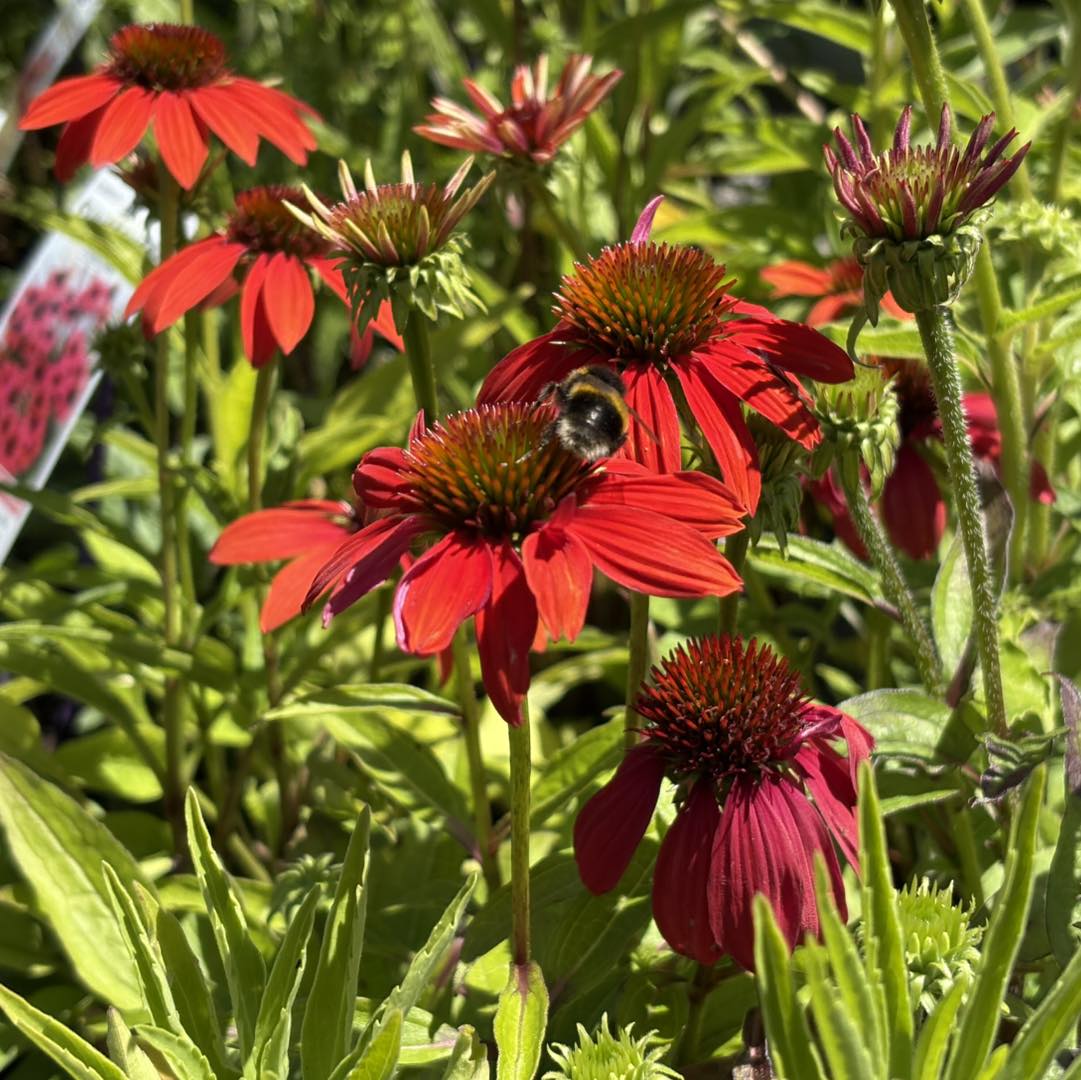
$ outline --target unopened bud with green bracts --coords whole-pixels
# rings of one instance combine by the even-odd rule
[[[681,1075],[659,1061],[667,1048],[663,1045],[649,1046],[657,1041],[652,1033],[637,1039],[632,1036],[633,1024],[611,1033],[606,1014],[592,1037],[583,1025],[577,1024],[579,1037],[577,1045],[573,1047],[555,1043],[548,1049],[556,1068],[544,1074],[542,1080],[660,1080],[664,1078],[677,1078]]]
[[[807,451],[773,424],[756,413],[752,412],[747,415],[747,423],[758,452],[762,489],[756,512],[748,521],[747,528],[751,541],[756,544],[766,532],[774,535],[782,551],[786,549],[788,533],[798,531],[803,497],[802,477],[806,471],[809,458]]]

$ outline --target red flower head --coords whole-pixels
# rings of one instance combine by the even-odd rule
[[[826,267],[817,267],[801,261],[787,261],[762,269],[760,277],[771,286],[775,297],[811,297],[817,300],[805,319],[808,325],[817,327],[834,321],[863,306],[863,270],[856,258],[851,256],[830,262]],[[908,319],[912,316],[898,306],[888,292],[882,300],[882,305],[890,315],[900,319]]]
[[[593,57],[573,54],[567,61],[554,94],[547,97],[548,57],[542,54],[531,69],[524,64],[516,68],[511,87],[511,107],[507,108],[494,96],[470,79],[463,80],[467,92],[480,111],[479,115],[445,98],[435,98],[431,104],[435,112],[427,116],[426,123],[413,128],[417,133],[437,143],[470,151],[541,164],[548,163],[623,75],[618,69],[600,78],[589,73]]]
[[[46,90],[34,100],[19,124],[24,131],[65,124],[56,152],[55,175],[64,182],[87,160],[96,168],[121,160],[137,146],[153,120],[156,141],[166,167],[184,189],[193,187],[208,156],[210,131],[250,166],[255,164],[260,138],[265,138],[300,166],[317,143],[301,117],[316,115],[311,108],[279,90],[232,74],[227,68],[224,45],[212,34],[198,27],[164,24],[128,25],[111,37],[108,60],[90,75],[66,79]]]
[[[240,311],[245,353],[256,368],[265,365],[279,348],[287,356],[307,333],[314,315],[314,298],[308,274],[312,270],[347,304],[346,285],[330,254],[329,242],[300,223],[285,205],[307,205],[301,189],[275,186],[256,188],[239,194],[225,230],[189,245],[152,271],[133,293],[124,316],[141,310],[147,335],[160,333],[201,302],[222,303],[238,291],[237,270],[243,280]],[[388,305],[383,306],[373,324],[385,338],[401,349]]]
[[[274,630],[301,613],[303,602],[314,576],[341,544],[361,527],[353,507],[337,501],[312,499],[289,502],[278,507],[252,512],[230,523],[220,535],[209,555],[210,561],[217,565],[237,565],[290,560],[272,579],[261,613],[260,624],[264,634]]]
[[[814,447],[822,436],[795,375],[836,383],[852,378],[853,366],[845,352],[810,328],[773,317],[767,310],[729,296],[724,268],[698,248],[653,243],[648,236],[660,196],[646,207],[629,241],[610,247],[563,279],[554,311],[560,318],[554,330],[515,349],[494,367],[482,387],[479,402],[535,399],[544,387],[584,365],[603,364],[619,370],[627,386],[627,401],[635,413],[623,453],[657,472],[674,472],[681,468],[680,431],[672,384],[683,394],[730,487],[746,512],[755,512],[761,488],[755,445],[740,408],[741,400],[805,446]],[[638,416],[651,431],[643,431]]]
[[[885,373],[891,376],[899,399],[901,442],[897,452],[894,469],[884,484],[878,509],[893,544],[914,560],[934,557],[946,527],[947,508],[932,467],[925,458],[927,443],[941,439],[941,427],[927,367],[915,360],[895,359],[880,361]],[[969,432],[975,455],[1000,469],[1001,441],[993,399],[987,393],[968,393],[963,397]],[[831,513],[836,533],[856,555],[867,559],[867,552],[859,539],[840,488],[830,472],[810,487],[813,495]],[[1029,490],[1033,500],[1051,504],[1056,496],[1043,466],[1033,461]]]
[[[943,104],[936,145],[910,147],[911,106],[906,107],[898,121],[891,150],[876,155],[860,116],[852,116],[856,147],[836,128],[838,155],[827,145],[823,150],[839,201],[851,215],[852,225],[867,237],[880,237],[898,241],[923,239],[936,234],[947,234],[961,227],[1005,185],[1024,159],[1031,144],[1026,144],[1011,157],[1002,156],[1018,133],[1012,129],[987,150],[995,114],[983,116],[963,152],[953,144],[951,134],[952,121],[949,106]]]
[[[521,723],[521,704],[529,684],[529,651],[548,637],[574,639],[584,624],[594,566],[624,587],[653,595],[688,597],[729,594],[740,587],[740,579],[711,541],[740,530],[740,509],[722,483],[692,471],[659,477],[630,462],[586,462],[548,436],[555,412],[548,406],[500,404],[456,414],[425,431],[420,417],[406,450],[385,447],[368,453],[354,472],[354,488],[364,504],[387,514],[346,541],[316,576],[306,602],[311,603],[333,584],[335,588],[323,615],[328,620],[387,578],[401,556],[420,538],[426,549],[402,578],[395,593],[394,616],[399,646],[411,654],[432,655],[447,647],[461,622],[474,615],[483,678],[493,705],[510,724]]]
[[[654,871],[653,914],[659,929],[674,950],[709,965],[727,953],[746,969],[753,969],[753,900],[761,892],[771,903],[790,947],[819,929],[813,870],[815,853],[821,853],[829,870],[838,907],[846,907],[835,843],[853,865],[857,865],[856,770],[873,745],[872,737],[854,720],[835,709],[807,702],[797,675],[765,646],[713,636],[689,641],[652,671],[651,684],[644,684],[635,708],[645,721],[644,741],[629,751],[612,780],[582,808],[574,828],[575,855],[583,882],[596,895],[615,888],[649,825],[665,776],[679,786],[680,809],[662,844]],[[847,745],[847,759],[834,746],[838,741]]]

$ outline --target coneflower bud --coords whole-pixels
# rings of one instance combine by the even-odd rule
[[[747,527],[752,542],[757,544],[763,534],[772,532],[783,552],[786,548],[788,534],[798,529],[803,495],[802,477],[809,455],[803,446],[788,437],[773,424],[752,411],[747,417],[748,427],[757,449],[762,486],[761,495],[756,512],[749,520]]]
[[[579,1040],[574,1048],[558,1043],[549,1047],[549,1053],[557,1068],[544,1074],[543,1080],[658,1080],[662,1078],[678,1078],[679,1074],[659,1061],[667,1048],[664,1044],[650,1048],[650,1044],[656,1040],[653,1032],[637,1039],[632,1036],[633,1025],[618,1029],[614,1035],[610,1030],[606,1013],[593,1037],[582,1024],[577,1025]]]

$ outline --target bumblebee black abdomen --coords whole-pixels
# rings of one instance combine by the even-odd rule
[[[554,396],[559,409],[559,416],[555,423],[555,433],[563,445],[578,456],[591,461],[614,454],[627,441],[628,411],[623,398],[624,384],[617,372],[607,368],[596,366],[576,370],[554,389]]]

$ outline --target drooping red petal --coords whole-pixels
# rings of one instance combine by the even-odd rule
[[[314,298],[308,273],[303,263],[297,258],[279,251],[271,257],[267,267],[262,290],[262,300],[271,330],[283,354],[290,354],[310,327],[314,312]]]
[[[59,182],[67,182],[88,159],[101,117],[104,109],[99,109],[80,118],[69,122],[64,126],[56,148],[54,167],[54,173]]]
[[[332,518],[343,516],[344,508],[340,502],[329,500],[311,500],[300,503],[291,503],[246,514],[227,525],[215,543],[208,557],[216,565],[246,564],[292,558],[306,553],[314,547],[324,547],[329,543],[338,546],[348,535],[347,528]]]
[[[903,442],[899,448],[894,471],[885,483],[881,503],[882,515],[893,543],[913,559],[926,559],[934,556],[945,528],[946,520],[946,507],[933,472],[928,464],[911,444]]]
[[[368,328],[374,329],[399,351],[404,351],[404,342],[395,325],[391,306],[389,302],[384,300],[380,305],[375,317],[369,321]]]
[[[756,446],[744,419],[737,399],[720,384],[705,364],[692,356],[672,365],[677,375],[691,411],[699,425],[717,461],[726,485],[750,515],[756,511],[761,491],[761,477]]]
[[[521,562],[508,542],[492,548],[492,587],[490,599],[476,614],[475,622],[482,677],[492,705],[508,724],[518,727],[523,721],[521,705],[530,685],[529,653],[538,625],[536,602],[529,588]]]
[[[259,302],[271,256],[264,253],[256,257],[247,270],[241,292],[240,315],[242,335],[245,353],[251,362],[257,366],[256,357],[265,351],[267,337],[274,341],[264,314],[260,310]]]
[[[809,449],[821,442],[822,435],[817,421],[802,399],[802,387],[773,370],[759,357],[730,339],[721,339],[701,348],[696,355],[721,385],[775,425],[787,435]]]
[[[622,453],[632,460],[640,463],[655,472],[675,472],[681,468],[680,429],[678,416],[671,392],[661,372],[651,364],[633,364],[622,373],[626,388],[626,401],[632,411],[627,440]],[[643,424],[649,428],[649,433],[643,429]]]
[[[118,94],[123,86],[122,81],[111,75],[98,73],[61,80],[47,89],[34,99],[19,123],[20,130],[35,130],[79,119],[103,107]]]
[[[158,146],[166,166],[183,189],[188,190],[193,187],[199,176],[208,155],[208,145],[206,136],[193,114],[187,97],[180,93],[163,92],[158,96],[154,109],[154,125]]]
[[[315,149],[317,143],[310,131],[298,117],[300,103],[281,92],[252,80],[236,77],[227,85],[230,95],[246,108],[261,135],[275,146],[297,165],[306,164],[308,151]]]
[[[833,289],[833,280],[829,271],[798,260],[792,260],[764,268],[760,272],[760,277],[773,288],[775,295],[780,297],[793,296],[822,297]]]
[[[809,326],[777,318],[762,307],[743,301],[735,301],[732,312],[748,317],[729,320],[724,327],[729,337],[745,347],[764,353],[773,362],[795,374],[828,383],[846,382],[854,377],[854,367],[846,352],[820,333]]]
[[[537,399],[544,388],[551,383],[558,382],[576,368],[593,363],[603,362],[603,358],[590,350],[563,344],[566,331],[558,329],[518,346],[496,364],[485,379],[477,398],[478,406],[503,401],[532,401]]]
[[[627,588],[652,595],[677,597],[722,596],[741,589],[741,578],[712,543],[697,531],[671,519],[646,511],[615,506],[587,506],[579,507],[567,530],[585,545],[595,565],[613,580]]]
[[[129,303],[128,310],[135,311],[142,302],[145,320],[155,334],[162,332],[218,288],[227,280],[246,251],[244,244],[230,243],[220,236],[213,236],[183,249],[153,272],[143,284],[148,287],[144,297],[140,297],[141,284]]]
[[[561,527],[552,519],[545,527],[527,536],[522,545],[522,559],[528,584],[536,600],[539,615],[552,639],[575,640],[583,627],[591,590],[593,567],[588,551],[578,539]]]
[[[664,474],[652,473],[637,463],[618,459],[606,463],[604,471],[598,474],[596,483],[588,487],[588,494],[580,501],[589,505],[621,505],[634,507],[669,517],[700,532],[711,540],[740,531],[744,526],[745,510],[735,495],[719,480],[697,471],[683,471]]]
[[[91,147],[90,161],[94,168],[113,163],[124,157],[137,146],[149,126],[157,94],[140,87],[131,87],[113,98],[105,107]]]
[[[225,87],[210,85],[190,92],[190,102],[193,109],[212,132],[231,150],[251,167],[256,163],[259,139],[258,130],[251,120],[249,113],[242,105],[238,105]]]
[[[654,747],[644,743],[629,750],[612,779],[581,808],[574,825],[574,853],[581,879],[590,893],[601,894],[614,888],[627,868],[652,819],[665,771],[663,758]]]
[[[422,527],[414,518],[388,517],[376,521],[348,538],[331,556],[314,579],[302,605],[305,610],[329,587],[347,574],[353,574],[367,585],[366,592],[386,579]]]
[[[314,578],[324,564],[337,548],[345,531],[340,529],[338,539],[330,544],[314,545],[305,553],[284,566],[272,579],[260,613],[260,626],[263,633],[269,633],[302,613],[302,605]]]
[[[710,924],[717,944],[747,970],[754,970],[753,900],[761,892],[771,904],[780,929],[791,950],[808,928],[817,933],[817,915],[814,902],[814,879],[809,855],[780,788],[791,782],[765,770],[758,777],[738,776],[729,790],[712,851],[709,897]],[[803,799],[802,814],[811,815],[814,809]]]
[[[444,537],[415,562],[403,576],[396,591],[393,612],[399,646],[404,651],[421,655],[432,655],[448,647],[461,623],[480,609],[488,600],[492,591],[492,555],[488,542],[453,532]]]
[[[314,269],[321,279],[347,306],[349,302],[348,292],[343,275],[340,269],[338,260],[333,258],[309,257],[305,260],[309,266]]]
[[[397,447],[380,447],[367,453],[354,471],[353,488],[361,502],[374,509],[399,509],[401,497],[412,488],[410,482],[403,478],[402,471],[406,464],[405,453]]]
[[[858,821],[856,811],[856,794],[846,762],[830,748],[812,739],[797,752],[795,759],[803,774],[808,789],[834,837],[852,866],[859,869]]]
[[[862,294],[843,293],[824,297],[814,304],[807,316],[806,322],[808,326],[815,327],[835,321],[854,307],[861,303]]]
[[[724,954],[715,941],[710,923],[708,894],[714,838],[721,818],[711,780],[698,780],[662,842],[655,867],[652,895],[652,909],[655,922],[668,944],[676,951],[706,965],[714,964]]]

